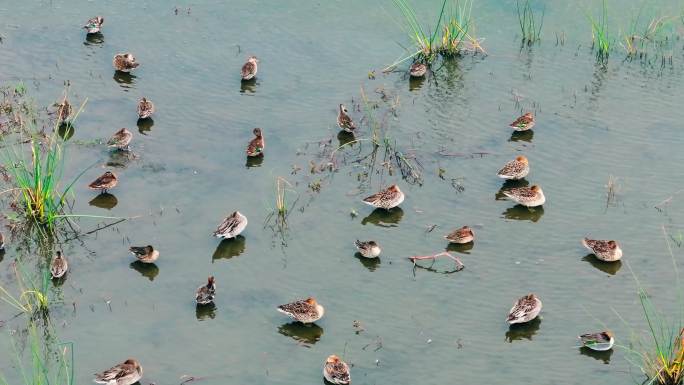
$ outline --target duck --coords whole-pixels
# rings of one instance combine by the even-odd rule
[[[498,171],[497,175],[499,178],[511,180],[517,180],[521,179],[525,177],[529,174],[530,169],[529,164],[527,157],[520,155],[513,160],[508,162]]]
[[[82,27],[86,29],[87,29],[87,33],[90,34],[94,34],[99,33],[104,22],[104,18],[101,16],[97,16],[88,20],[86,24]]]
[[[229,239],[237,237],[247,227],[248,221],[246,217],[238,211],[235,211],[223,220],[223,222],[219,225],[217,229],[213,234],[215,236],[219,238]]]
[[[362,241],[356,240],[355,245],[362,256],[368,258],[375,258],[379,256],[381,252],[380,246],[374,241]]]
[[[154,249],[152,245],[143,246],[139,247],[135,246],[130,247],[129,250],[138,260],[144,263],[152,263],[156,261],[159,256],[159,251]]]
[[[533,128],[535,124],[535,120],[534,115],[530,112],[528,112],[518,118],[508,126],[517,131],[525,131],[529,130]]]
[[[258,66],[257,64],[259,61],[256,56],[250,56],[245,64],[241,67],[241,77],[243,81],[252,80],[256,75],[258,70]]]
[[[371,206],[388,210],[395,207],[399,205],[404,201],[405,197],[404,193],[403,193],[395,183],[386,189],[380,191],[370,196],[363,199],[363,202]]]
[[[265,148],[265,141],[262,132],[261,128],[254,128],[252,133],[256,136],[249,143],[246,150],[247,157],[255,157],[263,155],[263,152]]]
[[[0,250],[4,250],[5,248],[4,234],[1,231],[0,233]]]
[[[605,351],[609,350],[613,347],[614,343],[614,336],[611,331],[607,330],[596,333],[589,333],[578,336],[579,341],[580,339],[581,346],[586,347],[592,350],[599,351]]]
[[[419,62],[415,62],[410,66],[409,73],[411,77],[413,77],[417,78],[422,77],[426,74],[427,70],[427,66],[423,63]]]
[[[137,360],[130,358],[125,361],[117,365],[98,374],[95,374],[94,382],[101,384],[112,385],[132,385],[138,382],[142,378],[143,372],[143,368]]]
[[[53,278],[57,279],[63,277],[66,273],[68,269],[68,263],[66,259],[60,251],[56,251],[56,256],[52,259],[50,267],[50,271]]]
[[[350,370],[348,364],[341,360],[338,356],[334,355],[330,355],[326,360],[324,364],[323,371],[323,375],[326,381],[332,384],[343,385],[350,384],[351,380],[350,375]]]
[[[622,257],[623,253],[618,243],[614,240],[595,240],[589,239],[585,237],[582,240],[582,245],[592,252],[599,260],[607,262],[612,262],[619,261]]]
[[[149,100],[143,97],[139,101],[137,107],[137,113],[140,119],[146,119],[152,116],[155,111],[155,107],[153,103]]]
[[[299,300],[276,307],[278,311],[289,316],[295,320],[305,324],[315,322],[322,318],[325,312],[324,307],[317,302],[312,296],[304,300]]]
[[[121,129],[114,133],[110,138],[107,143],[108,147],[126,151],[129,149],[129,143],[131,142],[133,135],[130,131],[125,128],[121,128]]]
[[[513,201],[521,205],[528,207],[534,207],[543,205],[545,202],[545,197],[542,190],[540,186],[536,185],[532,185],[531,187],[527,187],[513,188],[509,190],[503,191],[503,194]]]
[[[534,294],[531,293],[518,299],[509,312],[506,321],[510,324],[526,323],[536,318],[539,314],[542,308],[542,301]]]
[[[347,132],[352,133],[356,128],[355,124],[349,114],[347,109],[343,104],[339,104],[339,109],[337,119],[337,124],[343,131]]]
[[[215,280],[214,276],[209,276],[208,279],[207,284],[199,287],[196,291],[195,297],[197,304],[202,305],[213,303],[215,297],[216,287]]]
[[[137,62],[135,57],[130,53],[119,53],[114,56],[113,61],[113,65],[116,71],[125,72],[127,73],[138,67],[140,64]]]
[[[102,193],[106,193],[110,189],[114,188],[118,183],[117,175],[110,171],[106,171],[106,172],[92,182],[88,186],[89,188],[95,190],[101,190]]]
[[[469,243],[474,241],[474,233],[472,229],[468,226],[464,226],[457,229],[450,233],[443,238],[447,239],[451,243],[460,244],[464,244]]]
[[[58,122],[66,122],[68,121],[72,111],[72,107],[68,100],[66,96],[62,99],[62,101],[58,103],[56,103],[57,109],[57,116]]]

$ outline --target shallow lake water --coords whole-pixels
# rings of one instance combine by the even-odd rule
[[[671,66],[626,60],[618,43],[607,65],[596,64],[583,6],[596,11],[599,5],[547,0],[541,43],[521,50],[515,1],[476,1],[472,12],[487,55],[466,55],[443,64],[423,82],[409,81],[404,72],[380,73],[400,55],[407,42],[392,1],[305,2],[283,1],[245,2],[204,1],[176,3],[161,1],[29,1],[0,3],[0,80],[7,84],[23,80],[40,106],[58,99],[68,79],[72,104],[86,103],[68,147],[67,181],[95,162],[77,183],[73,213],[135,218],[62,246],[72,266],[65,283],[53,290],[58,299],[50,311],[61,340],[74,342],[76,384],[90,383],[93,373],[134,356],[146,371],[142,383],[175,384],[185,375],[203,377],[201,383],[319,383],[324,358],[337,353],[352,365],[353,383],[623,384],[644,379],[626,360],[624,348],[596,355],[575,348],[577,334],[611,328],[619,345],[629,346],[632,331],[646,331],[630,267],[666,313],[673,310],[675,277],[666,239],[679,260],[684,195],[677,195],[660,211],[655,206],[682,188],[684,86],[682,43],[676,42]],[[360,159],[373,149],[367,140],[337,150],[337,171],[311,173],[310,162],[323,163],[319,154],[344,143],[335,122],[337,104],[358,105],[362,91],[384,111],[394,104],[394,114],[383,115],[388,134],[402,152],[416,158],[422,167],[422,184],[405,182],[399,170],[383,171],[382,148],[373,171]],[[495,172],[520,153],[530,158],[529,183],[542,185],[548,202],[541,209],[525,210],[497,196],[503,185]],[[408,256],[434,254],[447,249],[443,235],[465,224],[473,226],[477,237],[472,247],[448,247],[467,266],[463,271],[447,274],[453,265],[441,259],[431,269],[414,269]],[[312,327],[299,326],[275,311],[276,305],[313,295],[326,307],[326,316]],[[514,300],[533,291],[545,304],[539,321],[512,329],[503,321]],[[625,257],[621,263],[606,265],[588,256],[579,239],[586,235],[620,241]],[[387,214],[372,211],[360,199],[394,182],[407,194],[401,209]],[[293,184],[287,200],[296,201],[284,232],[267,220],[275,204],[275,182],[280,175]],[[223,217],[237,209],[249,218],[249,225],[239,239],[221,242],[210,236]],[[113,153],[100,143],[123,126],[133,131],[133,160]],[[218,293],[214,308],[196,310],[193,293],[209,274],[217,277]],[[109,196],[99,197],[85,186],[107,168],[117,172],[121,181]],[[244,150],[254,127],[262,127],[267,144],[264,160],[247,163]],[[110,63],[115,53],[131,51],[142,64],[130,77],[115,74]],[[384,250],[378,262],[359,260],[352,242],[357,239],[376,239]],[[136,265],[128,246],[154,244],[162,254],[155,266]],[[614,34],[638,8],[637,2],[610,2]],[[533,132],[513,136],[507,124],[528,109],[538,118]],[[142,95],[157,104],[153,124],[136,125],[135,105]],[[261,59],[256,83],[241,85],[238,70],[250,53]],[[106,17],[101,39],[87,39],[80,25],[97,14]],[[421,20],[433,27],[440,1],[415,1]],[[10,245],[0,266],[2,284],[12,285],[10,262],[20,252]],[[11,349],[0,352],[0,370],[13,381]],[[617,177],[617,195],[607,203],[608,177]],[[106,222],[82,218],[77,222],[84,232]],[[356,138],[370,138],[369,122],[363,119]],[[664,14],[678,5],[664,2],[654,7]],[[0,319],[9,318],[13,310],[0,304]],[[8,342],[14,322],[0,328]],[[351,115],[360,122],[363,114],[356,108]],[[564,36],[564,44],[556,44],[556,34]]]

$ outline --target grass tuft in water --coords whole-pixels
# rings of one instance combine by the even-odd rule
[[[525,0],[521,5],[521,0],[517,0],[516,4],[519,22],[521,30],[522,40],[522,46],[526,45],[530,46],[536,42],[540,41],[541,34],[541,30],[543,23],[545,11],[543,10],[540,16],[535,16],[531,5],[530,0]]]
[[[591,26],[592,34],[592,47],[595,51],[597,60],[603,61],[608,59],[611,47],[611,40],[608,27],[608,8],[606,0],[602,0],[602,6],[600,15],[597,19],[588,12],[586,14]]]

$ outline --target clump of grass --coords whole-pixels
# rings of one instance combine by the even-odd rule
[[[284,178],[280,176],[276,178],[276,209],[278,215],[284,217],[287,215],[288,209],[286,198],[286,192],[289,190],[285,187],[292,187],[292,185]]]
[[[85,102],[68,123],[64,123],[59,116],[56,120],[51,134],[46,134],[37,127],[38,118],[35,114],[35,109],[13,110],[21,115],[13,121],[16,128],[12,131],[19,133],[18,138],[12,137],[2,137],[5,167],[13,178],[17,195],[23,214],[29,222],[39,225],[42,229],[52,232],[58,219],[69,217],[63,213],[67,197],[74,184],[87,169],[75,177],[66,187],[62,188],[62,179],[65,166],[65,142],[59,135],[58,129],[60,124],[70,124],[84,108]],[[63,115],[61,106],[58,115]]]
[[[406,0],[393,0],[395,4],[402,14],[406,23],[407,28],[407,32],[417,50],[404,60],[415,57],[417,59],[429,63],[435,60],[438,54],[439,48],[437,44],[438,40],[438,34],[444,14],[446,5],[448,0],[443,0],[435,28],[432,32],[426,33],[418,21],[414,10]]]
[[[658,56],[663,60],[667,57],[671,61],[672,55],[665,52],[671,52],[673,48],[673,44],[675,37],[673,22],[676,18],[664,16],[654,16],[645,24],[641,22],[644,8],[647,3],[643,3],[636,15],[632,19],[626,34],[623,35],[623,41],[621,45],[625,50],[629,59],[637,58],[648,60],[650,54],[654,54]]]
[[[536,17],[531,6],[530,0],[525,0],[521,6],[521,0],[517,0],[516,4],[522,38],[522,45],[531,45],[534,43],[539,41],[541,36],[541,29],[543,25],[544,15],[544,10],[539,17]]]
[[[611,40],[608,27],[608,8],[606,0],[602,0],[602,6],[600,15],[598,19],[594,18],[589,12],[586,13],[591,25],[592,33],[592,48],[595,49],[597,60],[607,60],[611,49]]]

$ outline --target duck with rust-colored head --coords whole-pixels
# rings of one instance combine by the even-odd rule
[[[89,188],[95,190],[99,190],[104,193],[108,190],[114,188],[118,184],[118,180],[117,175],[110,171],[106,171],[106,172],[92,182],[88,186]]]
[[[350,370],[348,364],[341,360],[338,356],[334,355],[330,355],[326,360],[323,370],[323,375],[326,381],[332,384],[339,385],[346,385],[351,383],[350,375]]]
[[[154,249],[152,245],[143,246],[139,247],[135,246],[130,247],[129,250],[138,260],[144,263],[152,263],[156,261],[159,256],[159,251]]]
[[[521,205],[528,207],[534,207],[543,205],[545,202],[545,197],[542,190],[540,186],[534,185],[530,187],[526,187],[514,188],[509,190],[503,191],[503,194],[513,201]]]
[[[445,236],[445,240],[446,239],[451,243],[460,244],[464,244],[469,243],[474,241],[474,233],[472,229],[468,226],[464,226],[457,229]]]
[[[209,276],[206,285],[199,286],[196,292],[195,298],[198,305],[206,305],[212,303],[214,300],[216,292],[216,287],[215,280],[214,276]]]
[[[278,311],[289,316],[295,320],[304,323],[312,323],[322,318],[325,312],[324,307],[317,302],[312,296],[304,300],[299,300],[276,307]]]
[[[589,239],[585,237],[582,240],[582,245],[592,252],[599,260],[607,262],[614,262],[620,260],[622,257],[623,253],[618,243],[614,240],[595,240]]]
[[[529,165],[528,159],[524,156],[520,155],[513,160],[508,162],[498,171],[497,176],[503,179],[512,180],[518,180],[523,178],[528,175],[530,170]]]
[[[132,385],[138,382],[142,378],[143,372],[143,368],[137,360],[130,358],[124,362],[104,371],[104,372],[95,375],[94,382],[101,384],[112,385]]]
[[[371,206],[388,210],[395,207],[399,205],[404,201],[405,197],[403,192],[399,188],[396,184],[390,186],[386,189],[382,190],[377,193],[363,199],[363,202]]]
[[[518,118],[508,126],[517,131],[525,131],[529,130],[533,128],[535,124],[535,116],[530,112],[528,112]]]
[[[261,128],[254,128],[253,133],[255,136],[249,143],[246,150],[247,157],[255,157],[263,155],[263,152],[265,148],[265,142]]]

